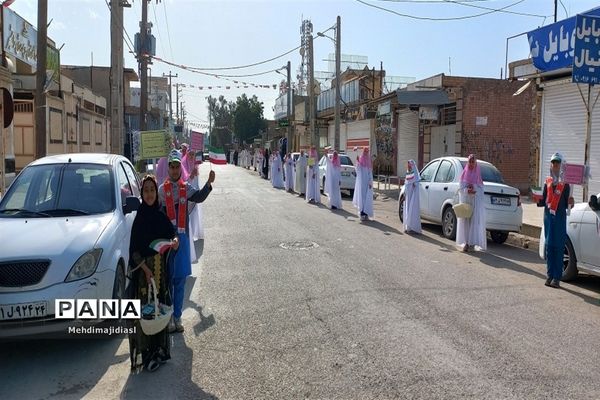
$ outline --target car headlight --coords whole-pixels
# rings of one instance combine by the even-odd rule
[[[69,282],[77,280],[86,278],[90,276],[94,273],[96,269],[102,254],[102,249],[93,249],[83,254],[74,264],[66,278],[64,282]]]

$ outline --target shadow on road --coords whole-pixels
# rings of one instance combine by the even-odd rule
[[[388,225],[382,223],[376,220],[369,220],[365,221],[361,221],[361,224],[368,227],[380,230],[381,231],[386,235],[395,234],[401,235],[402,233],[398,230]]]
[[[107,339],[74,339],[49,339],[20,341],[12,343],[2,343],[2,362],[0,366],[0,376],[2,376],[2,385],[0,385],[0,398],[6,399],[21,398],[83,398],[90,392],[107,372],[111,366],[129,360],[129,353],[115,355],[124,340],[115,338]]]

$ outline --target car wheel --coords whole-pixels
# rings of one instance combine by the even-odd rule
[[[115,279],[113,287],[113,299],[123,299],[125,295],[126,278],[123,266],[120,264],[118,264],[115,276]]]
[[[494,243],[501,244],[505,242],[507,240],[509,233],[504,231],[490,231],[490,234],[492,239]]]
[[[399,214],[399,218],[402,223],[403,223],[403,218],[404,200],[404,195],[402,195],[399,200],[399,208],[398,206]]]
[[[565,246],[563,264],[563,272],[561,280],[565,281],[569,281],[577,277],[578,273],[577,265],[577,261],[573,246],[569,238],[568,238]]]
[[[451,240],[455,240],[456,236],[456,231],[457,219],[452,207],[449,206],[444,209],[442,221],[442,228],[443,236]]]

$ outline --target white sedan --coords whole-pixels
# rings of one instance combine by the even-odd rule
[[[140,185],[132,164],[123,156],[104,154],[67,154],[47,157],[32,162],[17,177],[0,202],[0,337],[14,337],[66,331],[67,326],[74,326],[72,321],[55,319],[55,299],[123,299],[126,285],[125,273],[129,258],[129,245],[131,228],[140,199]]]
[[[353,197],[356,179],[356,169],[351,160],[350,157],[344,154],[339,154],[341,169],[341,190],[347,190],[352,197]],[[321,191],[323,191],[325,186],[325,179],[327,168],[326,157],[332,158],[333,154],[330,153],[321,157],[319,164],[319,174]]]
[[[435,159],[428,163],[421,171],[420,175],[421,179],[419,192],[420,200],[420,215],[422,219],[442,225],[443,235],[447,238],[454,240],[456,235],[456,216],[452,207],[458,200],[458,193],[460,176],[467,163],[467,158],[447,156]],[[486,229],[490,232],[492,240],[497,243],[504,243],[508,237],[509,232],[519,232],[521,228],[523,212],[520,200],[520,193],[518,189],[504,184],[502,176],[498,169],[490,163],[478,159],[484,185],[486,216]],[[399,214],[401,222],[403,217],[404,193],[404,185],[400,188],[399,203]]]
[[[583,272],[591,275],[600,276],[600,228],[600,205],[598,201],[599,194],[591,196],[588,203],[578,203],[571,209],[570,213],[567,217],[567,240],[564,251],[564,262],[562,280],[567,281],[574,279],[578,274],[578,272]],[[545,239],[543,225],[542,228],[539,249],[539,254],[542,259],[545,259]]]

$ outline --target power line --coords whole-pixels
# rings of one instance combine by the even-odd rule
[[[190,72],[201,74],[206,76],[210,76],[218,78],[234,78],[249,77],[265,75],[279,70],[283,68],[279,68],[262,72],[249,74],[230,75],[228,74],[215,74],[201,71],[185,65],[180,64],[176,64],[172,62],[168,61],[156,56],[152,56],[152,58],[160,62],[182,69],[186,70]]]
[[[162,1],[163,5],[165,17],[165,21],[167,30],[168,41],[170,50],[171,58],[175,58],[173,56],[173,51],[171,43],[170,33],[168,20],[166,8],[165,1]]]
[[[241,69],[255,66],[267,63],[282,57],[291,53],[297,50],[302,46],[298,46],[282,54],[263,61],[258,62],[241,66],[227,67],[202,68],[198,67],[188,67],[191,69],[198,71],[211,71],[224,70]]]
[[[163,45],[163,42],[160,30],[158,26],[158,19],[156,13],[156,6],[157,5],[153,4],[153,12],[155,19],[156,25],[157,23],[157,29],[160,42],[163,53],[163,54],[165,53]]]
[[[443,0],[444,3],[456,4],[458,5],[475,8],[492,11],[494,11],[511,14],[526,16],[545,18],[549,16],[543,15],[535,14],[519,12],[509,10],[499,9],[490,8],[467,3],[463,1],[449,0]]]
[[[439,21],[464,20],[474,18],[502,11],[521,3],[526,0],[519,0],[513,3],[499,9],[493,9],[489,11],[478,14],[464,16],[458,17],[438,18],[415,16],[413,15],[400,13],[396,11],[368,3],[362,0],[354,0],[364,5],[374,8],[397,15],[403,17],[420,20]]]

